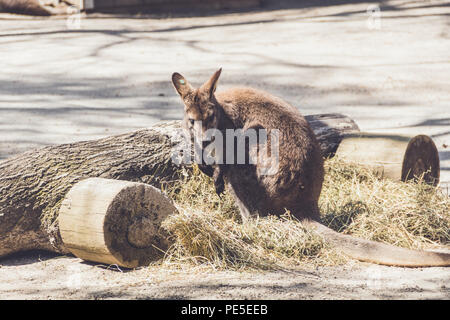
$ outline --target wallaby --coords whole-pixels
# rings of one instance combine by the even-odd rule
[[[202,121],[200,130],[203,134],[209,129],[217,129],[223,131],[230,129],[264,129],[269,133],[274,130],[279,130],[278,172],[271,175],[261,175],[258,169],[260,162],[253,164],[225,164],[211,165],[199,164],[199,168],[206,174],[213,177],[217,193],[222,193],[225,184],[233,196],[244,219],[256,214],[263,216],[270,214],[281,215],[287,210],[294,216],[304,223],[311,226],[345,254],[358,260],[387,265],[411,267],[450,266],[450,254],[407,249],[372,241],[365,240],[336,232],[320,223],[318,201],[324,177],[323,157],[314,133],[305,119],[296,108],[279,98],[262,91],[249,88],[236,88],[221,92],[215,93],[221,70],[220,68],[211,78],[198,89],[194,88],[179,72],[172,75],[172,82],[184,104],[184,115],[183,126],[193,132],[196,121]]]

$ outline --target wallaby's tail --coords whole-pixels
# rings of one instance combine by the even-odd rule
[[[316,231],[351,258],[363,261],[379,264],[392,266],[417,267],[450,266],[450,253],[443,253],[406,249],[378,242],[361,239],[339,233],[331,229],[316,221],[307,220],[305,223],[314,227]]]

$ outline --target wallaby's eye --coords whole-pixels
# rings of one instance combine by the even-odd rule
[[[189,122],[191,126],[194,126],[195,120],[193,119],[189,119]]]

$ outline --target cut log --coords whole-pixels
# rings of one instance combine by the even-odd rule
[[[74,185],[67,195],[62,203],[58,218],[60,232],[65,246],[76,256],[85,260],[117,265],[130,268],[146,265],[160,258],[170,245],[168,235],[161,227],[162,221],[171,214],[175,213],[176,209],[170,200],[161,191],[147,184],[100,178],[89,178]]]
[[[69,7],[70,3],[66,1],[56,0],[0,0],[0,12],[5,12],[14,13],[37,16],[62,15],[72,14],[75,13],[74,10]],[[79,2],[81,1],[68,0],[74,2]]]
[[[207,0],[209,1],[201,0],[95,0],[91,8],[97,11],[125,11],[123,10],[132,11],[138,9],[144,10],[144,12],[150,10],[153,12],[167,12],[176,11],[191,10],[194,8],[198,11],[226,9],[243,9],[256,8],[261,5],[261,0]]]
[[[327,158],[334,155],[340,143],[344,137],[360,132],[358,125],[350,118],[344,115],[336,113],[331,114],[324,114],[310,115],[304,116],[313,130],[317,138],[322,150],[323,156]]]
[[[86,178],[97,177],[146,183],[157,187],[178,179],[181,168],[172,163],[170,157],[172,148],[180,142],[176,134],[179,122],[152,127],[154,128],[95,140],[47,147],[26,152],[0,162],[0,256],[19,251],[34,249],[41,249],[64,253],[70,253],[61,240],[57,218],[62,200],[73,185]]]
[[[412,179],[423,177],[424,181],[435,186],[439,183],[440,168],[438,151],[434,143],[431,138],[425,135],[409,136],[380,134],[372,133],[361,133],[344,137],[339,146],[336,155],[346,161],[358,163],[372,167],[380,176],[400,181],[406,181]]]
[[[0,12],[6,12],[24,14],[42,16],[49,16],[51,13],[43,7],[41,5],[38,0],[0,0]]]
[[[170,121],[156,125],[152,128],[96,140],[46,147],[26,152],[0,162],[0,257],[15,252],[33,249],[42,249],[62,253],[70,253],[61,238],[57,217],[63,200],[71,187],[82,180],[93,177],[146,183],[158,188],[180,178],[181,168],[171,161],[171,151],[181,142],[180,121]],[[330,155],[329,151],[336,148],[340,140],[347,134],[358,130],[356,124],[350,119],[342,115],[316,115],[306,117],[317,134],[325,156]]]

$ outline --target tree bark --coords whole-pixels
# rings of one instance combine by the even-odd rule
[[[350,118],[344,115],[336,113],[330,114],[307,115],[305,118],[314,131],[320,145],[324,157],[326,158],[334,156],[340,143],[344,137],[360,132],[358,125]]]
[[[57,218],[62,200],[74,184],[86,178],[97,177],[147,183],[159,188],[164,184],[177,180],[183,169],[171,161],[171,150],[183,139],[177,133],[181,126],[179,121],[163,122],[148,129],[146,129],[101,139],[47,147],[26,152],[0,162],[0,257],[16,252],[33,249],[42,249],[62,253],[69,253],[60,236]],[[342,115],[331,114],[327,115],[315,115],[306,117],[316,134],[325,156],[332,155],[344,135],[359,131],[357,125],[350,119]]]
[[[0,0],[0,12],[6,12],[24,14],[34,15],[41,16],[48,16],[51,14],[46,9],[41,6],[38,0]]]

